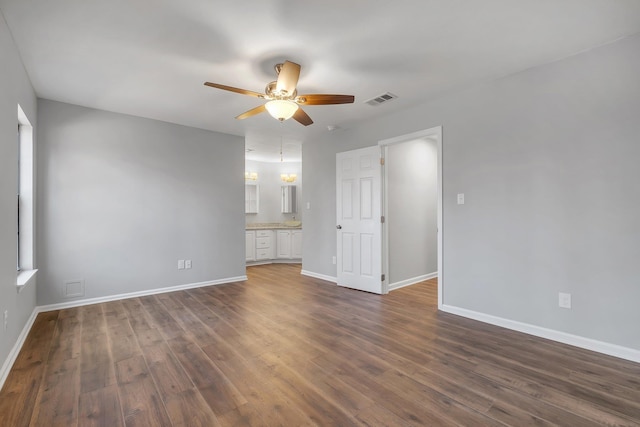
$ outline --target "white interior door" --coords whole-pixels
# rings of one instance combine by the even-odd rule
[[[380,162],[381,152],[380,147],[375,146],[336,154],[337,186],[337,285],[380,294],[383,293],[382,278],[381,213],[381,167]]]

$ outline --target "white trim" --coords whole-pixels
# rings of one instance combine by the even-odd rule
[[[263,260],[259,261],[246,261],[246,267],[254,266],[267,265],[272,264],[272,261],[270,260]]]
[[[246,264],[247,267],[252,266],[264,265],[275,264],[301,264],[302,262],[301,258],[275,258],[271,259],[256,261],[247,261]]]
[[[23,270],[18,273],[16,283],[18,293],[21,293],[23,289],[29,285],[29,284],[34,282],[36,277],[37,269],[31,270]]]
[[[24,326],[13,347],[9,353],[0,371],[0,388],[1,390],[14,363],[28,335],[39,312],[37,307],[35,307],[31,315]]]
[[[279,264],[277,263],[284,264],[301,264],[303,259],[299,258],[277,258],[275,259],[270,260],[272,264]]]
[[[513,330],[539,337],[548,339],[581,348],[608,355],[635,362],[640,363],[640,350],[629,348],[563,332],[503,318],[449,305],[441,305],[440,309],[445,312]]]
[[[389,207],[387,190],[389,186],[389,182],[386,164],[386,159],[388,156],[388,144],[385,144],[384,141],[379,141],[378,145],[381,147],[381,185],[380,189],[381,207],[382,210],[381,215],[385,217],[385,221],[381,225],[381,255],[382,271],[384,278],[382,282],[382,293],[387,294],[393,289],[393,285],[389,283],[390,275],[389,238]]]
[[[429,273],[424,275],[418,276],[390,284],[388,286],[389,291],[395,290],[404,287],[408,286],[430,279],[438,277],[438,272]]]
[[[20,105],[21,104],[17,104],[18,138],[19,136],[19,184],[17,196],[17,203],[19,207],[19,219],[18,242],[17,242],[19,270],[34,270],[35,262],[35,159],[34,129]],[[17,283],[19,292],[25,283]]]
[[[318,273],[311,272],[306,270],[302,270],[301,273],[303,275],[331,282],[337,284],[337,277],[330,276]]]
[[[221,279],[211,281],[201,282],[162,288],[153,289],[123,294],[119,294],[108,296],[85,299],[61,303],[46,305],[37,307],[38,312],[44,312],[82,306],[107,302],[131,298],[165,293],[196,288],[223,284],[248,280],[246,275]]]
[[[438,307],[442,307],[444,303],[444,265],[443,260],[444,256],[443,219],[443,135],[442,126],[434,127],[437,137],[437,190],[438,194],[437,198],[437,262],[438,280],[437,291]]]

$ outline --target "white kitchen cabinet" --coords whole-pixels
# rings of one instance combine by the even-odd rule
[[[255,229],[253,230],[246,230],[246,262],[252,264],[261,264],[275,262],[299,262],[302,258],[302,229]]]
[[[245,253],[246,261],[256,261],[256,244],[255,246],[256,238],[256,231],[250,230],[252,231],[246,231],[245,244]]]
[[[256,230],[255,247],[256,255],[255,259],[258,261],[273,259],[274,257],[274,249],[275,243],[272,230]]]
[[[258,213],[259,209],[259,188],[257,183],[245,183],[245,213]]]
[[[302,259],[302,230],[291,230],[291,257],[295,259]]]
[[[277,258],[291,258],[291,243],[290,230],[276,230],[277,240]]]
[[[277,240],[277,259],[302,259],[302,230],[276,230]]]

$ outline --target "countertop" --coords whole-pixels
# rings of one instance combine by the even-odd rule
[[[254,230],[277,229],[290,229],[297,230],[302,229],[302,225],[296,226],[288,226],[282,223],[253,223],[249,224],[246,224],[246,230]]]

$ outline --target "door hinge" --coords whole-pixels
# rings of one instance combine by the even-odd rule
[[[381,223],[385,223],[385,216],[381,216]]]
[[[382,157],[380,159],[380,165],[384,166],[385,164],[385,159],[386,158]]]
[[[385,274],[382,274],[381,277],[381,281],[384,282],[386,278]]]

